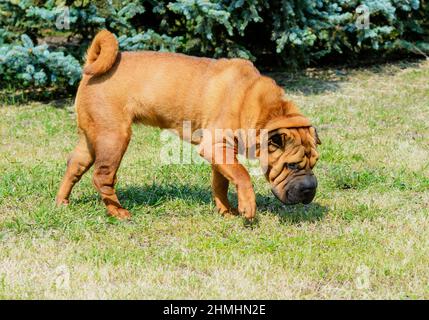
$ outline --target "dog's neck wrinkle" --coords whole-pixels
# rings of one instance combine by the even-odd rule
[[[269,115],[269,111],[267,115],[267,110],[264,110],[263,101],[263,96],[269,91],[263,83],[265,79],[261,76],[259,76],[250,83],[245,92],[242,104],[243,106],[242,111],[240,115],[240,127],[243,129],[254,129],[258,130],[263,128]]]
[[[259,76],[248,86],[244,95],[242,112],[240,115],[240,124],[242,129],[254,129],[258,130],[266,128],[268,123],[271,121],[277,120],[280,118],[286,118],[295,116],[299,116],[303,117],[300,111],[292,101],[286,99],[284,90],[273,81],[263,76]],[[258,105],[254,105],[256,101]]]

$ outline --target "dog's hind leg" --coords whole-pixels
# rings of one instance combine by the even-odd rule
[[[119,219],[126,219],[131,217],[130,213],[125,209],[121,205],[114,190],[114,186],[116,182],[116,174],[131,137],[131,129],[128,129],[123,132],[117,132],[113,131],[105,132],[100,132],[97,134],[97,138],[94,144],[95,152],[95,157],[93,182],[107,208],[108,214]]]
[[[85,135],[81,132],[79,142],[69,157],[67,164],[67,168],[58,192],[56,198],[56,202],[58,205],[63,204],[68,204],[70,194],[74,185],[78,182],[84,173],[90,168],[94,161],[94,152]]]

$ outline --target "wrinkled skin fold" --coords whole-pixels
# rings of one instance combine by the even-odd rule
[[[281,201],[286,204],[309,203],[314,199],[317,187],[317,180],[312,170],[314,167],[319,157],[317,150],[317,144],[321,143],[313,126],[308,127],[290,128],[280,128],[269,132],[268,143],[268,156],[266,162],[262,164],[266,169],[266,178],[271,185],[271,189],[274,195]]]

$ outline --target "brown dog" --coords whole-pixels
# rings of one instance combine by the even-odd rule
[[[134,121],[162,128],[175,129],[183,139],[200,146],[200,154],[212,164],[212,186],[215,203],[221,213],[231,213],[235,212],[230,206],[227,196],[229,181],[237,187],[238,211],[248,219],[253,219],[256,209],[255,196],[249,174],[237,160],[236,136],[208,135],[218,129],[243,130],[254,130],[256,137],[255,147],[257,156],[266,151],[267,157],[261,157],[262,167],[275,195],[284,203],[310,203],[315,195],[317,183],[312,170],[318,158],[316,144],[320,143],[315,130],[292,102],[286,100],[284,91],[271,79],[261,75],[251,62],[240,59],[213,59],[192,57],[180,54],[152,52],[118,52],[118,44],[114,35],[104,29],[95,38],[89,49],[83,76],[76,97],[76,106],[80,139],[67,164],[67,169],[56,198],[57,204],[67,204],[73,186],[94,163],[93,182],[106,206],[109,214],[121,219],[130,217],[130,213],[121,206],[115,192],[116,173],[131,137],[131,126]],[[206,134],[190,137],[185,135],[182,128],[183,121],[190,121],[194,130],[205,129]],[[233,150],[233,161],[229,163],[219,163],[214,160],[214,153],[224,154],[229,150]],[[267,132],[267,144],[262,143],[262,132]]]

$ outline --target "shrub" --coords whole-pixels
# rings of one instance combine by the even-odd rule
[[[50,52],[46,44],[34,46],[33,41],[25,34],[21,36],[22,44],[8,45],[4,45],[0,47],[0,73],[3,81],[14,83],[17,87],[24,86],[22,87],[60,86],[72,86],[80,79],[81,69],[79,61],[70,55],[66,55],[62,52]],[[22,81],[17,83],[17,79]]]

